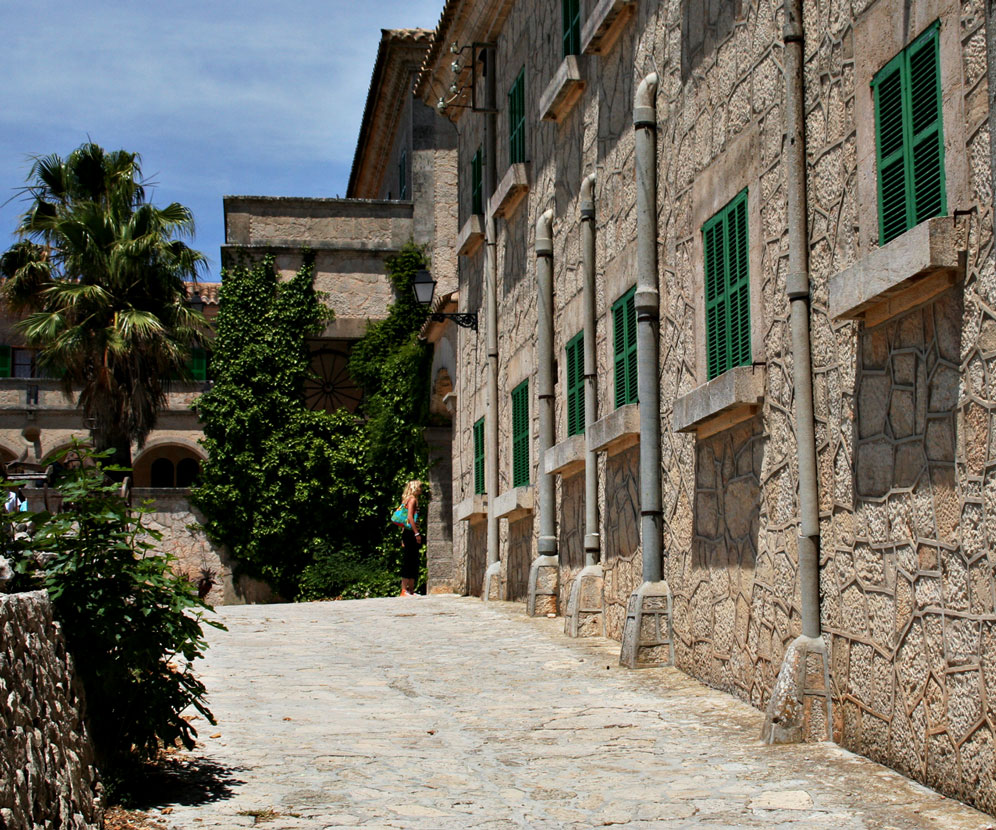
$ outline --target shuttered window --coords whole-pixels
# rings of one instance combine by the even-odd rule
[[[584,374],[584,334],[582,330],[566,344],[567,402],[567,432],[568,436],[583,434],[585,430],[585,397]]]
[[[508,94],[509,132],[510,152],[509,164],[525,162],[526,158],[525,147],[525,105],[524,86],[525,80],[523,67],[513,84]]]
[[[0,377],[12,377],[12,350],[10,346],[6,345],[0,345]]]
[[[614,338],[614,358],[615,408],[637,402],[637,368],[635,286],[615,302],[612,307]]]
[[[473,425],[474,459],[474,493],[478,495],[482,495],[486,493],[485,484],[485,451],[484,428],[484,418],[482,417]]]
[[[872,82],[875,106],[876,146],[879,205],[879,240],[883,245],[922,221],[946,213],[939,48],[939,22],[935,22],[876,74]]]
[[[705,266],[706,338],[707,374],[710,380],[733,367],[751,364],[750,327],[750,294],[748,256],[747,192],[746,188],[703,226]]]
[[[399,199],[404,200],[408,198],[407,167],[407,154],[405,150],[402,150],[399,162]]]
[[[483,214],[483,147],[479,146],[471,161],[471,214]]]
[[[581,32],[580,21],[580,0],[562,0],[563,44],[563,57],[580,54],[580,36]]]
[[[529,484],[529,416],[528,393],[528,379],[517,386],[512,392],[512,435],[513,439],[512,454],[512,486],[517,487]]]
[[[187,364],[187,368],[194,380],[203,381],[207,379],[207,357],[205,349],[200,347],[194,347],[191,352],[191,357]]]

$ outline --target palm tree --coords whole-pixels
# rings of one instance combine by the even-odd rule
[[[204,256],[181,241],[194,233],[191,211],[177,202],[160,209],[147,202],[139,155],[123,151],[107,152],[95,144],[87,142],[64,159],[56,155],[35,157],[24,192],[30,203],[17,229],[20,240],[0,257],[3,297],[11,311],[25,315],[16,326],[31,347],[37,347],[39,364],[62,378],[67,395],[75,393],[97,450],[113,449],[112,462],[131,466],[131,441],[141,447],[164,406],[171,379],[184,376],[191,349],[205,341],[206,325],[203,315],[188,304],[186,288],[204,265]]]

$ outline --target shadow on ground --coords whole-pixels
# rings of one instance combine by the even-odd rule
[[[144,810],[180,805],[185,806],[196,806],[228,799],[235,795],[235,789],[246,783],[236,776],[245,769],[240,767],[230,767],[201,759],[173,753],[161,757],[156,763],[144,766],[120,785],[122,793],[122,802],[135,809]]]

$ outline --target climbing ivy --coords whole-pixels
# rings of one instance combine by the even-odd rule
[[[371,326],[366,337],[355,346],[349,370],[367,394],[358,417],[344,410],[311,412],[303,403],[303,385],[310,372],[308,339],[317,335],[332,316],[313,288],[313,256],[306,254],[304,265],[290,281],[278,281],[271,258],[254,264],[241,262],[223,273],[212,361],[213,387],[197,401],[208,457],[192,499],[206,516],[205,529],[211,538],[227,546],[244,572],[267,581],[286,599],[381,595],[396,588],[400,553],[397,529],[388,520],[405,480],[426,473],[426,448],[421,433],[427,406],[428,349],[415,338],[425,314],[414,301],[410,286],[413,272],[425,262],[422,252],[411,244],[387,263],[397,299],[385,320]]]

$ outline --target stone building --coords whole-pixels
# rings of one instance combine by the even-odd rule
[[[411,92],[432,33],[421,29],[384,29],[376,57],[345,199],[251,197],[228,196],[224,199],[226,238],[221,257],[227,262],[240,253],[254,257],[272,254],[280,274],[288,276],[300,268],[305,247],[315,252],[315,284],[335,313],[335,319],[313,343],[314,367],[318,378],[307,399],[314,408],[358,407],[363,395],[348,376],[348,360],[353,344],[363,336],[369,322],[383,319],[394,298],[384,261],[411,240],[426,247],[439,297],[434,309],[443,313],[455,302],[457,273],[456,240],[456,129]],[[450,591],[451,549],[450,516],[450,415],[443,400],[450,390],[447,367],[452,367],[453,340],[448,333],[437,344],[433,377],[437,392],[432,405],[434,426],[426,431],[431,454],[430,485],[433,496],[427,515],[427,549],[430,591]]]
[[[169,392],[166,409],[159,414],[157,425],[142,447],[132,445],[133,473],[132,501],[137,504],[151,499],[152,511],[147,517],[147,524],[164,534],[162,546],[178,558],[177,567],[196,582],[206,570],[211,572],[214,583],[207,600],[219,604],[257,599],[268,594],[251,580],[233,581],[232,563],[224,551],[211,544],[197,526],[203,519],[189,503],[189,487],[196,477],[205,454],[199,443],[201,429],[191,405],[207,383],[207,364],[203,353],[196,353],[191,364],[192,381],[175,382]],[[74,440],[89,441],[89,431],[73,399],[64,394],[61,381],[46,376],[35,363],[34,350],[26,347],[22,336],[14,328],[15,318],[6,314],[0,318],[0,463],[6,464],[17,459],[33,464],[45,464]],[[208,319],[214,318],[218,307],[218,284],[202,283],[191,286],[191,300],[201,306]],[[30,509],[57,508],[57,496],[46,499],[42,488],[26,488]]]
[[[564,613],[568,632],[618,638],[629,666],[664,660],[769,712],[766,739],[829,738],[986,810],[996,811],[992,731],[996,725],[996,503],[991,480],[996,474],[996,301],[985,6],[982,0],[738,1],[446,0],[415,90],[454,124],[458,136],[458,309],[480,313],[479,333],[436,322],[425,334],[450,339],[446,369],[452,392],[453,589],[526,602],[530,613]]]

